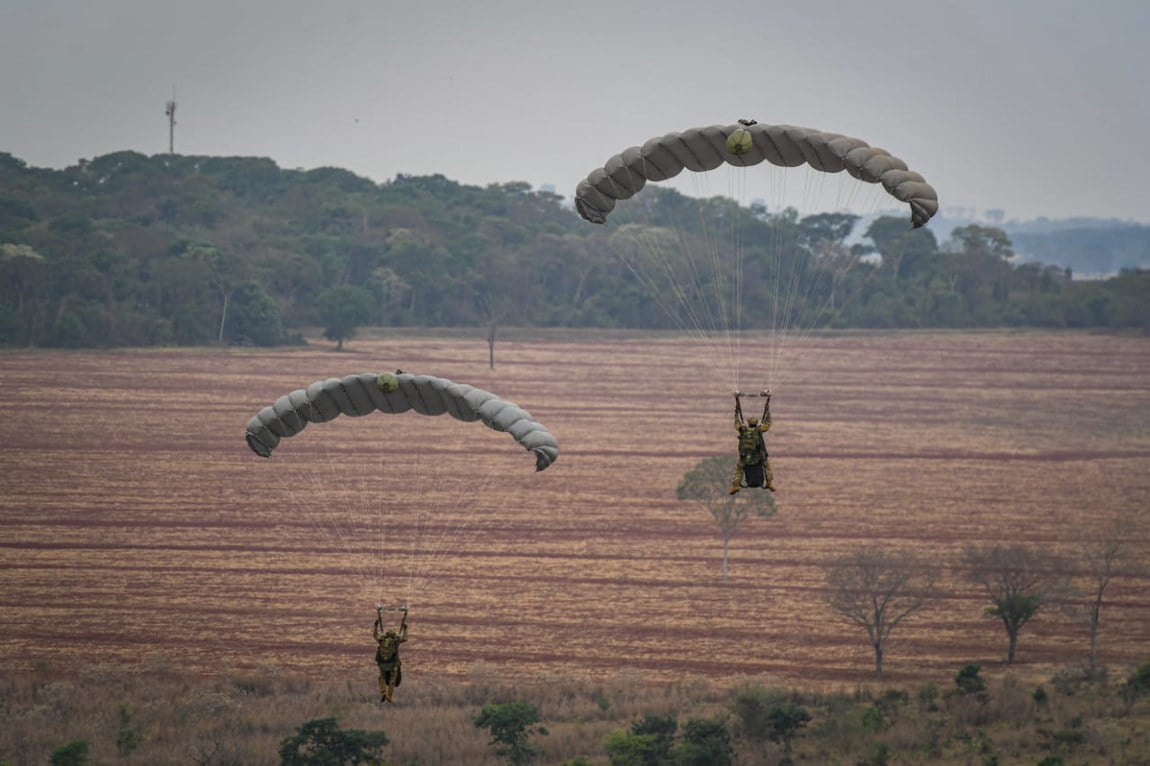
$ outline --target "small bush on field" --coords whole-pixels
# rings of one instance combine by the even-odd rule
[[[1057,671],[1050,680],[1051,685],[1058,693],[1068,696],[1077,694],[1094,681],[1093,675],[1086,668],[1066,668]]]
[[[49,759],[50,766],[83,766],[88,763],[89,751],[88,741],[80,740],[75,740],[54,750]]]

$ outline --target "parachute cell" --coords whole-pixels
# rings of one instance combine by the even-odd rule
[[[881,184],[890,195],[910,206],[912,223],[916,228],[926,223],[938,210],[937,193],[920,175],[908,169],[904,162],[883,149],[875,148],[859,139],[813,129],[787,125],[767,125],[745,121],[741,124],[696,128],[651,139],[641,147],[632,147],[614,156],[577,186],[575,207],[584,220],[603,225],[619,200],[628,199],[640,191],[648,181],[660,181],[672,178],[685,169],[697,172],[712,170],[725,163],[737,166],[751,166],[764,162],[784,167],[794,167],[806,164],[819,171],[831,173],[844,171],[860,181]],[[746,146],[743,133],[750,135],[750,147]]]
[[[507,432],[523,447],[535,455],[537,471],[544,470],[558,458],[558,445],[553,435],[528,412],[490,392],[443,378],[425,375],[361,373],[317,382],[283,396],[251,418],[247,424],[246,439],[250,448],[262,457],[269,457],[282,439],[296,435],[310,423],[326,422],[341,414],[356,417],[378,412],[397,414],[412,410],[421,415],[434,416],[447,413],[457,420],[468,422],[480,420],[491,430]]]

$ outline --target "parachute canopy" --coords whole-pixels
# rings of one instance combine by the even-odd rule
[[[725,163],[737,166],[752,166],[765,161],[785,168],[808,164],[815,170],[832,173],[845,170],[852,176],[867,183],[881,183],[889,194],[910,206],[912,225],[917,228],[926,223],[938,210],[937,193],[920,175],[908,169],[902,160],[859,139],[813,129],[787,125],[767,125],[744,119],[738,124],[697,128],[653,138],[640,147],[634,146],[610,158],[604,166],[593,171],[576,188],[575,207],[583,218],[593,223],[604,224],[618,200],[628,199],[640,191],[648,181],[660,181],[672,178],[685,169],[697,172],[712,170]],[[727,140],[739,130],[749,133],[752,145],[747,149],[742,133],[737,134],[733,147]]]
[[[377,411],[395,415],[411,410],[422,415],[436,416],[446,413],[459,420],[467,422],[480,421],[493,430],[509,433],[525,449],[535,454],[537,472],[545,469],[558,458],[558,444],[552,434],[526,411],[490,392],[443,378],[425,375],[361,373],[317,382],[281,397],[251,418],[247,424],[246,439],[251,449],[262,457],[269,457],[282,438],[296,435],[310,423],[326,422],[340,415],[363,416]]]

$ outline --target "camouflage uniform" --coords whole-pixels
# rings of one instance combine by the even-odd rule
[[[373,636],[378,644],[376,656],[376,661],[380,671],[379,685],[381,696],[381,701],[391,702],[394,689],[400,685],[402,676],[399,652],[399,645],[407,640],[407,627],[405,614],[398,633],[394,630],[382,631],[382,619],[377,619],[373,627]]]
[[[762,434],[768,431],[773,423],[767,406],[764,411],[762,422],[757,425],[751,425],[743,421],[741,413],[736,414],[735,426],[739,434],[739,452],[738,460],[731,476],[731,494],[737,493],[741,487],[745,466],[762,464],[764,472],[763,486],[774,492],[773,476],[769,463],[768,455]]]

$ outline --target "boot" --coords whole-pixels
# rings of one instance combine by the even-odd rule
[[[772,492],[775,492],[777,488],[776,487],[772,478],[765,484],[765,488]]]
[[[733,495],[737,494],[740,490],[740,486],[732,486],[729,490],[729,495]]]

